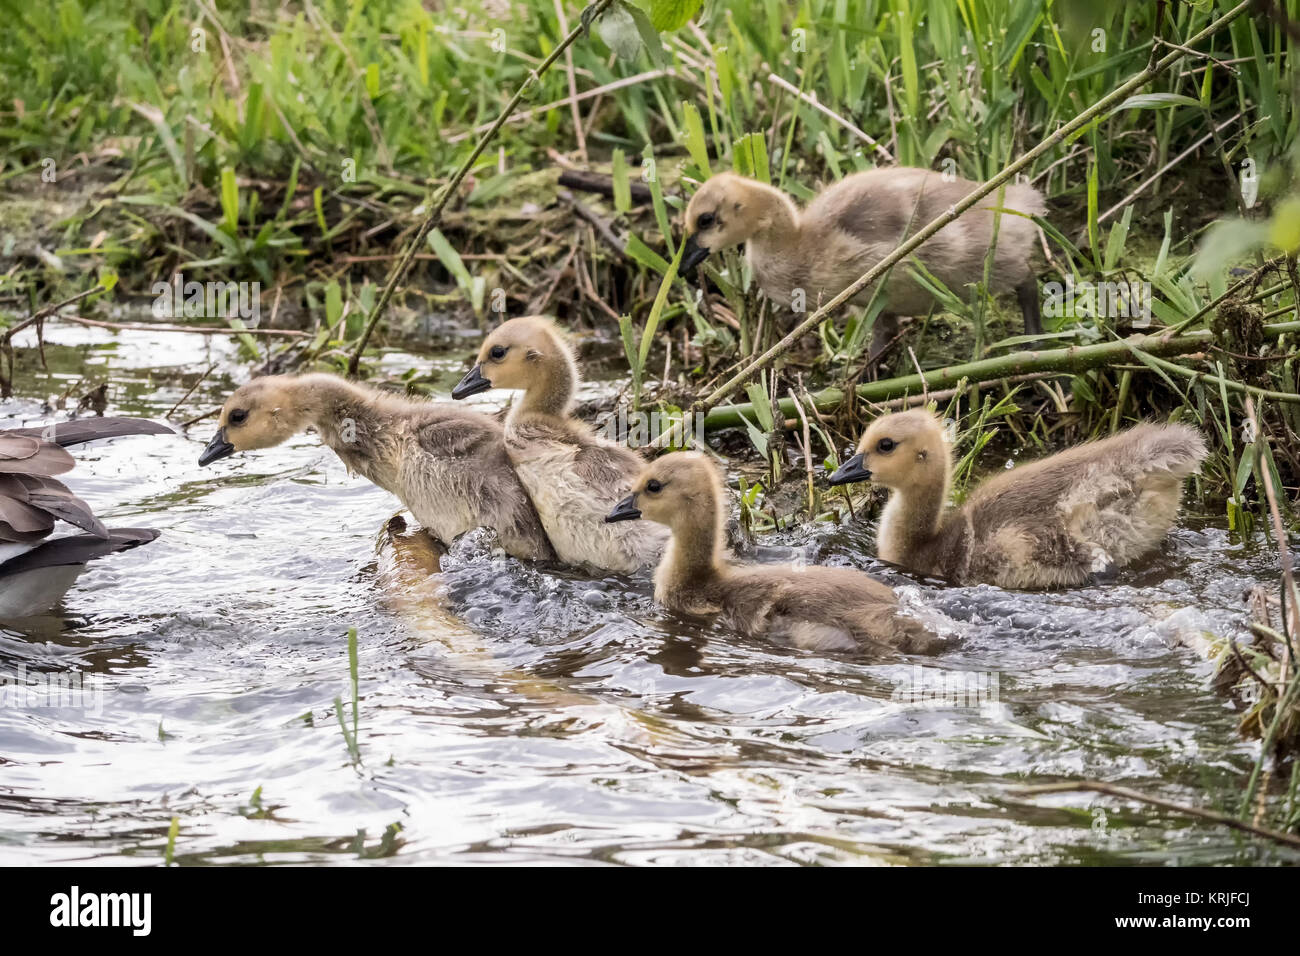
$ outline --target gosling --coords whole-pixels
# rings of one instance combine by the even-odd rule
[[[713,253],[745,242],[747,258],[759,286],[776,304],[790,308],[799,289],[809,310],[835,297],[894,250],[900,243],[980,186],[921,168],[891,167],[855,173],[830,186],[801,211],[788,195],[769,185],[731,173],[721,173],[707,180],[689,201],[685,221],[687,237],[682,263],[683,272],[691,271]],[[1016,292],[1027,335],[1042,334],[1037,283],[1031,260],[1037,227],[1027,216],[1047,211],[1041,193],[1027,185],[1009,185],[1005,191],[1002,208],[1024,214],[1003,213],[998,224],[997,244],[989,279],[992,293]],[[997,193],[992,194],[927,240],[915,253],[925,267],[948,288],[961,295],[967,285],[984,280],[984,260],[993,241]],[[913,269],[905,261],[888,272],[883,289],[884,309],[877,319],[870,354],[876,358],[896,332],[898,316],[924,315],[935,301],[930,291],[912,276]],[[875,283],[849,301],[863,307],[872,300]]]
[[[497,327],[483,342],[477,362],[451,393],[456,400],[493,388],[522,389],[524,395],[512,406],[505,423],[505,442],[510,461],[532,501],[560,561],[627,574],[656,564],[669,538],[665,530],[652,526],[610,526],[603,519],[612,506],[627,493],[645,462],[633,450],[600,437],[572,415],[571,409],[580,374],[571,350],[554,323],[542,316],[514,318]]]
[[[151,542],[160,532],[144,528],[107,528],[88,505],[54,477],[75,467],[75,459],[64,449],[87,441],[120,436],[173,433],[170,427],[143,419],[106,417],[0,431],[0,618],[20,618],[46,613],[58,604],[89,561]],[[48,539],[59,520],[87,532]]]
[[[923,654],[937,649],[939,641],[916,620],[900,615],[896,596],[890,588],[860,572],[847,568],[743,565],[725,561],[722,541],[727,508],[718,469],[700,452],[669,453],[646,467],[639,476],[631,493],[610,512],[605,521],[618,522],[644,518],[667,526],[673,535],[655,575],[655,600],[672,610],[691,615],[718,615],[724,624],[743,633],[787,642],[809,650],[857,650],[886,647]]]
[[[1039,589],[1076,586],[1105,580],[1157,547],[1177,518],[1184,479],[1197,470],[1207,451],[1200,433],[1184,425],[1140,424],[1114,436],[1079,446],[998,475],[980,484],[962,508],[946,510],[952,467],[951,451],[942,424],[929,412],[914,410],[882,416],[869,426],[856,453],[830,476],[831,485],[870,480],[893,491],[878,526],[878,555],[887,561],[961,584],[992,583],[1006,588]]]
[[[486,415],[445,403],[430,402],[387,393],[323,373],[299,375],[277,375],[258,378],[240,387],[228,398],[220,414],[218,431],[198,460],[204,466],[240,451],[273,447],[312,427],[350,470],[397,496],[425,528],[449,546],[463,532],[479,527],[493,528],[507,554],[534,561],[554,559],[554,553],[529,498],[510,466],[500,425]]]

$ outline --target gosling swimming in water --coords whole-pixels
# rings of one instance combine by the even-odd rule
[[[874,646],[922,653],[936,650],[940,643],[919,621],[900,614],[896,595],[888,586],[850,568],[745,565],[725,560],[722,539],[728,509],[717,468],[700,452],[668,454],[644,468],[630,494],[609,513],[606,521],[619,522],[643,518],[668,526],[673,536],[655,574],[655,600],[673,610],[694,615],[718,615],[726,625],[745,634],[788,641],[799,647],[816,650],[857,650]]]
[[[870,480],[892,491],[878,527],[877,548],[880,558],[924,574],[948,578],[956,584],[990,583],[1009,588],[1031,589],[1079,586],[1110,575],[1157,548],[1177,518],[1184,479],[1196,471],[1207,452],[1200,433],[1184,425],[1140,424],[1116,435],[1079,446],[992,477],[977,486],[962,507],[946,510],[952,467],[951,449],[940,421],[927,411],[915,410],[882,416],[869,426],[855,454],[830,476],[831,485]]]
[[[495,530],[506,553],[523,559],[553,559],[554,553],[529,498],[509,464],[501,426],[489,416],[455,405],[419,400],[380,391],[325,373],[278,375],[255,379],[234,391],[221,410],[218,431],[198,460],[204,466],[239,451],[272,447],[311,427],[351,470],[398,497],[421,524],[449,546],[461,533],[481,526]]]
[[[462,398],[492,388],[523,389],[523,395],[511,408],[504,425],[506,448],[515,470],[537,510],[543,526],[561,561],[624,573],[655,565],[662,554],[669,535],[655,525],[608,525],[603,519],[616,502],[626,495],[645,462],[636,452],[596,435],[589,426],[572,416],[571,408],[579,377],[576,361],[558,328],[547,318],[538,316],[510,319],[491,332],[480,348],[477,363],[452,392],[454,398]]]
[[[686,246],[681,269],[686,273],[716,251],[744,243],[748,262],[761,289],[777,304],[789,308],[801,289],[809,311],[829,301],[890,254],[900,243],[975,190],[980,184],[919,168],[889,167],[852,174],[828,187],[801,211],[786,193],[764,183],[728,172],[710,177],[691,198],[685,215]],[[1003,212],[997,225],[997,243],[989,279],[990,292],[1017,294],[1027,334],[1041,334],[1039,295],[1032,262],[1036,228],[1029,215],[1046,213],[1043,195],[1030,185],[1007,185],[1002,207],[1025,215]],[[984,262],[994,236],[996,191],[929,238],[915,253],[928,271],[961,298],[968,284],[984,281]],[[884,310],[878,318],[871,354],[877,355],[896,329],[896,316],[925,315],[935,301],[929,290],[914,278],[906,260],[893,268],[884,281]],[[874,283],[849,301],[863,307],[871,301]]]

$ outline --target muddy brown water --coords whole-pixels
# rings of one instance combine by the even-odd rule
[[[196,459],[213,426],[201,422],[185,437],[128,438],[81,447],[68,482],[109,524],[159,527],[157,542],[92,565],[53,615],[0,626],[0,863],[160,863],[171,818],[180,820],[174,856],[180,863],[515,862],[620,863],[968,863],[1227,864],[1298,858],[1223,830],[1084,793],[1026,798],[1011,791],[1027,783],[1091,777],[1179,801],[1234,810],[1256,748],[1236,738],[1234,711],[1206,689],[1211,666],[1175,639],[1240,628],[1243,590],[1275,575],[1276,555],[1262,540],[1240,543],[1216,521],[1187,518],[1159,554],[1109,587],[1048,594],[927,586],[872,562],[870,528],[810,526],[767,538],[759,558],[857,565],[902,588],[908,603],[944,615],[960,643],[941,658],[868,660],[777,647],[678,619],[653,605],[649,577],[599,579],[504,558],[482,532],[460,540],[416,599],[395,607],[383,584],[375,537],[397,502],[346,470],[313,436],[199,469]],[[50,373],[20,368],[18,397],[4,405],[0,427],[52,421],[41,402],[90,372],[114,381],[111,412],[161,417],[186,391],[174,372],[219,367],[185,407],[214,407],[241,373],[231,344],[198,336],[49,327]],[[351,760],[334,700],[350,701],[346,631],[359,632],[359,764]],[[449,389],[463,368],[461,356],[389,355],[388,369],[442,367]],[[50,675],[83,674],[80,698],[53,701],[32,690]]]

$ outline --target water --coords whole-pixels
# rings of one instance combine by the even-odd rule
[[[376,532],[399,506],[385,493],[353,477],[313,437],[199,468],[195,462],[213,427],[209,420],[185,436],[131,438],[81,447],[68,482],[111,525],[150,525],[164,532],[154,544],[96,563],[73,587],[57,615],[0,627],[0,675],[81,671],[104,683],[77,708],[0,704],[0,864],[61,863],[158,864],[172,817],[180,819],[174,858],[183,863],[948,863],[1257,863],[1297,857],[1215,828],[1084,793],[1027,798],[1011,792],[1022,784],[1080,777],[1110,781],[1182,802],[1234,809],[1255,749],[1236,737],[1234,712],[1206,688],[1211,666],[1169,636],[1239,628],[1245,587],[1274,575],[1276,556],[1263,544],[1235,544],[1221,528],[1189,519],[1156,558],[1112,587],[1046,594],[922,586],[872,563],[867,530],[807,529],[767,540],[762,556],[854,565],[882,573],[913,603],[948,617],[958,644],[941,658],[869,660],[791,650],[687,624],[653,606],[649,578],[597,580],[502,558],[482,533],[463,538],[418,593],[395,594]],[[113,380],[112,411],[161,417],[190,384],[176,374],[219,367],[184,407],[192,415],[220,403],[238,370],[230,345],[194,336],[50,328],[52,378],[27,368],[2,424],[44,422],[38,398],[63,391],[86,371]],[[346,630],[359,630],[361,765],[353,765],[339,724],[336,697],[351,722]],[[931,690],[939,680],[947,703],[907,700],[909,689]],[[431,360],[397,354],[386,363],[393,372]],[[443,360],[448,389],[460,363]]]

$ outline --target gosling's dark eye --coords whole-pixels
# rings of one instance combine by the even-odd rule
[[[715,224],[716,218],[714,213],[704,213],[699,216],[696,223],[696,227],[697,231],[707,230]]]
[[[890,438],[883,438],[878,441],[876,448],[880,453],[890,453],[896,446],[896,442]]]
[[[662,490],[663,486],[659,480],[651,479],[645,486],[647,492],[652,493],[658,493]]]
[[[228,424],[236,426],[242,425],[248,419],[248,411],[245,409],[234,409],[229,414],[227,420]]]
[[[503,360],[508,350],[506,346],[498,345],[492,348],[489,353],[490,358],[497,361]]]

